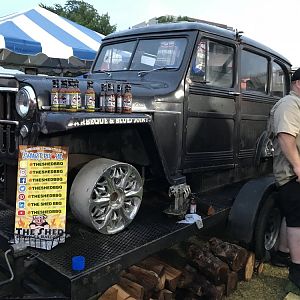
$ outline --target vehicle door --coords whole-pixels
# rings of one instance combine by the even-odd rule
[[[185,115],[184,152],[184,169],[186,173],[203,169],[207,170],[218,168],[234,168],[236,161],[237,114],[239,103],[239,93],[236,89],[236,58],[237,48],[235,40],[219,38],[218,39],[208,36],[201,36],[197,42],[188,73],[186,83],[187,100],[185,104]]]
[[[286,68],[278,62],[274,61],[271,56],[249,46],[244,46],[241,50],[241,59],[240,80],[241,100],[239,140],[239,149],[238,153],[239,165],[245,168],[250,175],[250,167],[255,165],[254,164],[258,144],[263,133],[266,129],[266,125],[271,107],[275,104],[276,101],[286,93],[288,73]]]

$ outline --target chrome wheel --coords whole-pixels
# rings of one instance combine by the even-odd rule
[[[131,223],[138,211],[142,200],[143,190],[143,183],[140,174],[132,165],[102,158],[91,161],[82,168],[77,175],[72,185],[70,195],[70,205],[73,213],[80,221],[104,234],[113,234],[119,232]]]

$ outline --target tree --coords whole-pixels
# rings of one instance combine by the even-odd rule
[[[117,27],[116,25],[110,25],[110,18],[108,13],[99,15],[97,10],[91,5],[81,0],[68,0],[63,7],[59,4],[55,4],[51,7],[41,3],[40,6],[61,16],[68,19],[73,21],[90,29],[98,32],[102,34],[107,35],[115,31]]]

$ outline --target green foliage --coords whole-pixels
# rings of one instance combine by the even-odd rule
[[[91,5],[81,0],[68,0],[63,7],[59,4],[54,4],[54,6],[48,6],[41,3],[40,6],[63,17],[73,21],[90,29],[98,32],[102,34],[107,35],[115,31],[117,27],[116,25],[110,25],[110,18],[108,13],[99,15],[97,10]]]

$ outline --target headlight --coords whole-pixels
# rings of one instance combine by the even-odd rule
[[[18,92],[16,96],[16,101],[15,101],[17,113],[23,118],[27,116],[27,115],[31,115],[33,111],[36,106],[36,96],[34,90],[29,86],[23,86]]]

